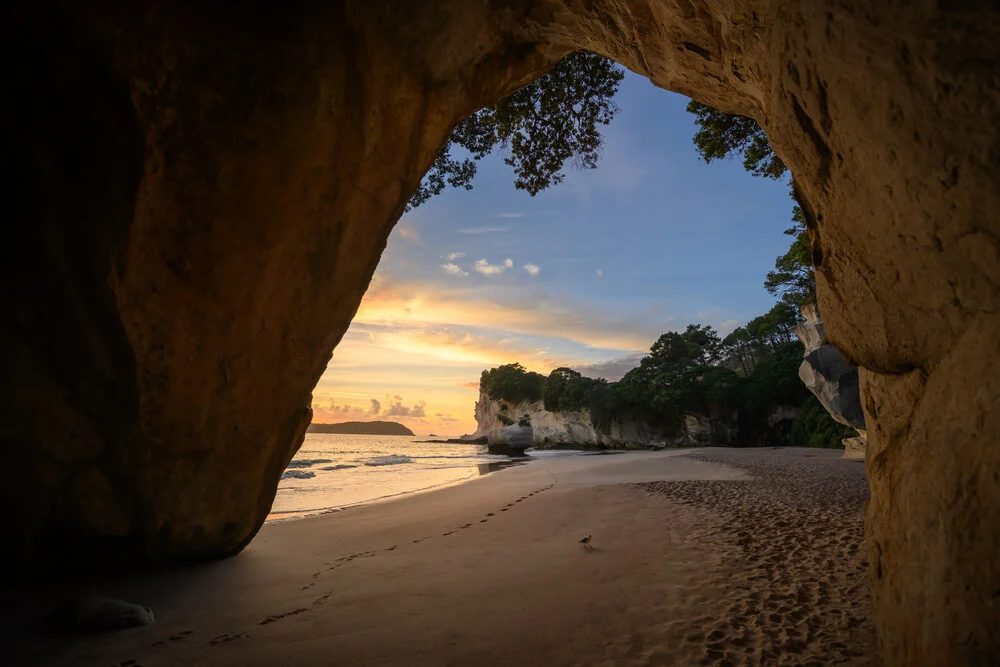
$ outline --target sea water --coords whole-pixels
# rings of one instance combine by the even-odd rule
[[[434,443],[420,437],[320,434],[310,433],[282,476],[268,520],[295,518],[430,489],[463,481],[478,476],[482,464],[505,461],[509,457],[488,455],[485,445]]]

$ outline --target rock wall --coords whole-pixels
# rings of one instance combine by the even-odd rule
[[[552,445],[584,447],[635,448],[657,448],[705,445],[723,445],[733,443],[737,436],[736,415],[686,415],[678,432],[669,434],[642,422],[614,419],[607,428],[596,428],[588,411],[552,412],[545,410],[542,401],[532,402],[525,401],[515,404],[491,399],[481,391],[475,407],[477,426],[475,433],[462,437],[472,440],[484,437],[505,425],[506,420],[518,421],[524,414],[530,418],[534,443],[539,446]]]
[[[999,11],[994,2],[707,0],[344,1],[244,4],[238,12],[186,0],[125,3],[13,0],[0,10],[17,63],[7,82],[10,105],[4,155],[11,199],[0,273],[1,344],[9,351],[1,382],[2,501],[9,510],[0,559],[21,563],[107,564],[220,556],[238,551],[264,521],[280,472],[298,446],[310,417],[310,392],[351,320],[403,205],[456,121],[542,73],[570,49],[587,48],[611,57],[663,87],[757,119],[793,173],[810,232],[820,303],[831,342],[858,367],[869,440],[866,464],[873,491],[866,523],[881,647],[888,665],[991,664],[1000,656],[1000,564],[1000,409],[1000,160]]]
[[[857,430],[859,436],[844,439],[845,458],[863,458],[866,447],[865,419],[861,403],[858,368],[848,363],[837,349],[827,339],[824,327],[817,308],[813,303],[802,307],[803,323],[793,328],[793,332],[805,346],[804,359],[799,369],[799,377],[836,421]]]

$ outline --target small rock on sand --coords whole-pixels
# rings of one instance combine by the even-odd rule
[[[150,608],[121,600],[97,595],[84,595],[66,601],[46,617],[46,625],[52,630],[60,632],[79,633],[88,633],[103,632],[150,625],[156,620]]]

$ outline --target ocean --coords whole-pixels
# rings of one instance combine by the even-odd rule
[[[484,445],[421,442],[424,437],[321,434],[306,434],[304,443],[282,476],[268,520],[280,520],[305,516],[371,502],[468,480],[486,471],[486,464],[509,461],[508,457],[489,455]]]

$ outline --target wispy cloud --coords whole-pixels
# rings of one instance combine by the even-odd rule
[[[501,264],[491,264],[484,258],[477,261],[475,265],[475,270],[483,275],[488,276],[498,275],[513,267],[513,262],[511,258],[507,258]]]
[[[529,263],[524,265],[525,272],[532,276],[536,276],[540,273],[541,269],[539,266]]]
[[[503,213],[499,213],[494,215],[493,217],[507,219],[520,218],[529,215],[525,212],[505,212]]]
[[[509,227],[484,226],[480,227],[474,227],[457,229],[456,232],[462,234],[478,234],[501,233],[505,233],[510,231]]]
[[[463,252],[450,252],[445,257],[448,262],[453,262],[464,257],[467,254]]]
[[[424,245],[418,231],[413,225],[399,225],[397,228],[399,237],[413,243]]]
[[[743,323],[739,320],[733,319],[729,319],[721,322],[718,326],[718,332],[720,336],[726,336],[731,333]]]
[[[457,276],[468,276],[469,274],[456,264],[452,263],[447,263],[440,266],[446,274]]]
[[[383,274],[376,276],[355,317],[355,324],[394,325],[458,325],[499,330],[505,335],[516,334],[557,338],[594,348],[626,352],[644,350],[662,333],[679,325],[655,304],[643,309],[622,308],[615,301],[604,304],[580,303],[563,295],[552,295],[541,289],[526,290],[523,285],[505,287],[501,284],[475,285],[466,282],[440,285],[408,281],[403,283]]]
[[[595,270],[595,273],[596,277],[600,278],[603,277],[603,270],[599,268]]]
[[[587,377],[596,378],[601,378],[611,381],[618,381],[630,370],[638,366],[645,353],[637,353],[603,362],[575,366],[574,369]]]

